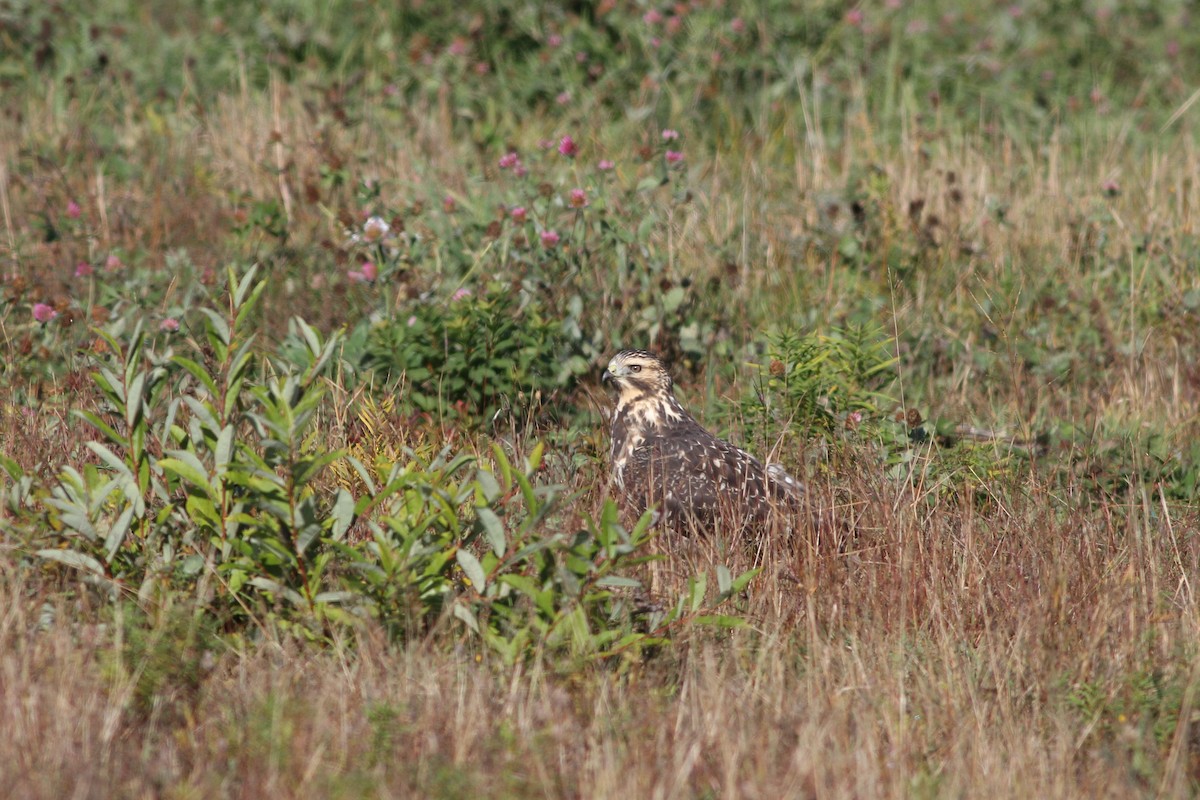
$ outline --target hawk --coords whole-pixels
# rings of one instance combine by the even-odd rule
[[[717,520],[740,527],[766,523],[777,510],[792,511],[798,508],[805,489],[777,463],[765,466],[749,453],[709,433],[674,397],[672,380],[661,358],[645,350],[622,350],[611,359],[601,378],[615,392],[616,404],[612,422],[611,477],[629,511],[639,516],[654,505],[664,525],[682,532],[709,529]]]

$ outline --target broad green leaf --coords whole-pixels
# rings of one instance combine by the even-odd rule
[[[729,592],[732,580],[731,574],[727,566],[720,564],[716,568],[716,575],[720,594],[725,595]]]
[[[470,582],[477,592],[482,593],[486,584],[486,577],[481,564],[475,556],[469,551],[460,547],[455,554],[457,562]]]
[[[454,616],[466,624],[477,635],[480,631],[479,625],[474,613],[464,604],[460,602],[454,604],[453,609]]]
[[[183,558],[180,563],[180,570],[183,575],[189,577],[197,575],[203,568],[206,560],[204,556],[194,553]]]
[[[335,541],[340,541],[345,535],[355,518],[355,502],[353,497],[345,488],[339,488],[330,514],[332,521],[330,529],[330,537]]]
[[[126,422],[128,429],[132,431],[140,420],[142,408],[143,394],[147,377],[146,372],[140,371],[133,378],[127,390],[127,403],[125,411]]]
[[[24,472],[18,462],[0,453],[0,466],[9,476],[14,481],[20,480],[24,476]]]
[[[215,381],[200,364],[192,360],[182,356],[174,356],[172,362],[181,367],[201,383],[208,392],[209,396],[214,398],[218,396],[218,393]]]
[[[105,540],[105,558],[110,564],[121,546],[128,531],[135,509],[134,505],[129,505],[113,524],[108,533]]]
[[[748,571],[740,575],[732,581],[729,591],[730,595],[741,592],[751,581],[755,577],[761,572],[762,568],[760,567]]]
[[[691,612],[695,612],[699,610],[703,604],[707,588],[707,576],[706,572],[700,572],[696,577],[689,579],[690,599]]]
[[[104,568],[99,561],[92,557],[73,550],[43,549],[36,552],[37,556],[89,572],[101,577],[105,576]]]
[[[261,590],[269,592],[283,599],[285,599],[294,606],[298,608],[305,606],[306,602],[301,594],[292,588],[285,586],[276,581],[261,576],[252,578],[246,583]]]
[[[216,493],[209,481],[206,469],[193,452],[179,450],[173,450],[170,457],[159,459],[158,464],[165,471],[175,475],[183,481],[200,490],[211,499],[215,499]]]
[[[214,449],[214,472],[217,477],[223,476],[231,461],[233,451],[234,429],[232,425],[226,425],[220,430]]]
[[[127,481],[132,483],[136,483],[134,476],[128,465],[110,449],[102,443],[95,441],[90,441],[85,444],[92,451],[108,466],[120,475]]]
[[[112,427],[105,422],[96,414],[90,411],[76,409],[74,413],[85,420],[91,425],[101,432],[108,440],[122,444],[125,444],[127,440]]]
[[[478,507],[476,511],[477,521],[486,539],[497,557],[502,557],[507,549],[505,532],[503,523],[497,514],[491,509],[487,507]]]
[[[624,576],[614,575],[608,575],[600,578],[596,581],[596,585],[614,588],[627,588],[636,589],[641,587],[642,583],[636,579]]]
[[[316,594],[313,599],[314,603],[320,603],[337,604],[352,601],[359,597],[358,593],[353,591],[340,590],[323,592]]]
[[[495,477],[490,471],[484,468],[480,468],[477,472],[476,479],[483,500],[488,503],[495,501],[500,495],[502,491],[500,486]]]
[[[202,495],[193,493],[188,495],[185,504],[185,511],[190,521],[200,527],[206,527],[217,532],[220,528],[220,518],[215,506],[208,498]]]

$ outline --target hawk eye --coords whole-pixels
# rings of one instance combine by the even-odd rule
[[[643,367],[639,364],[634,364],[630,366],[631,372],[636,373],[640,372]]]

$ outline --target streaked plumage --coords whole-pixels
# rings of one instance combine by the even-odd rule
[[[611,477],[627,509],[637,515],[655,505],[665,525],[681,531],[710,528],[715,521],[745,525],[765,523],[776,512],[788,513],[798,507],[804,488],[778,464],[764,465],[743,450],[709,433],[682,407],[673,394],[673,382],[664,364],[655,354],[642,350],[622,350],[612,358],[601,379],[614,390],[617,403],[612,420]]]

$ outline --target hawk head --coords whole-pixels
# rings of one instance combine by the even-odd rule
[[[619,352],[611,359],[602,375],[602,382],[612,388],[616,394],[618,406],[624,406],[643,398],[670,395],[672,391],[672,380],[663,362],[657,355],[645,350],[624,350]]]

